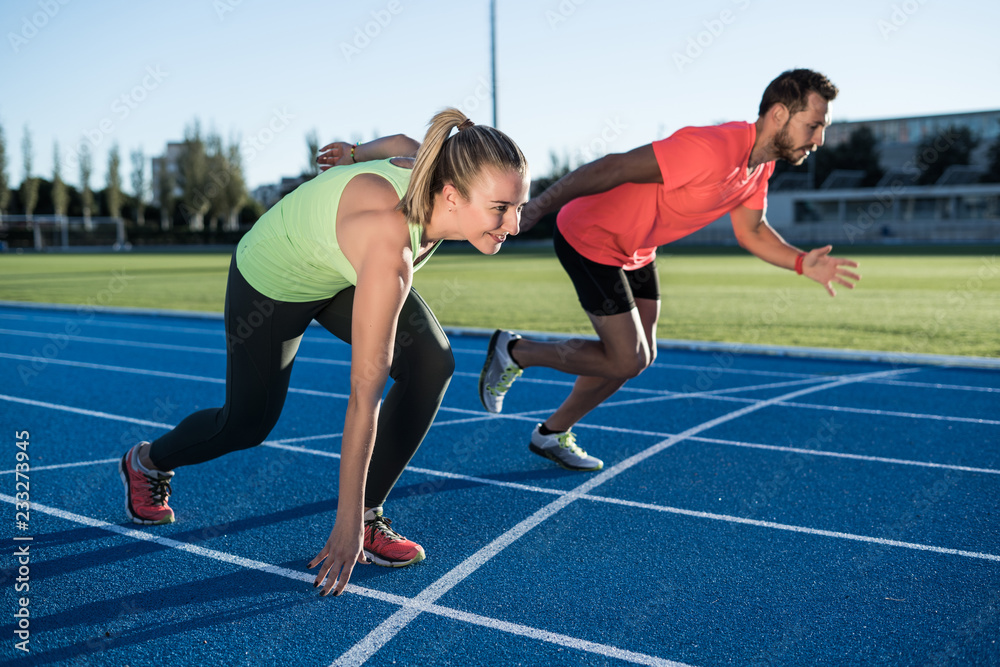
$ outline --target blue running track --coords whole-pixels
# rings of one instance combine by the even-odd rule
[[[571,377],[533,368],[514,386],[499,417],[484,413],[475,389],[487,339],[476,335],[452,335],[458,369],[436,423],[385,506],[396,529],[425,546],[427,560],[404,569],[357,566],[347,595],[321,598],[305,565],[321,549],[333,524],[350,349],[318,327],[309,328],[299,353],[284,414],[265,445],[176,473],[171,502],[179,521],[168,526],[144,527],[127,522],[116,462],[134,442],[154,438],[193,411],[223,403],[224,338],[220,319],[0,306],[0,517],[1,662],[17,665],[496,665],[1000,665],[1000,372],[990,369],[661,349],[655,364],[577,426],[579,443],[606,463],[599,473],[570,473],[527,451],[529,431],[567,394]]]

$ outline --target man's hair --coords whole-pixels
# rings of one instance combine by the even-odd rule
[[[829,81],[823,74],[807,69],[796,69],[783,72],[768,85],[764,92],[758,113],[761,117],[776,104],[782,104],[788,108],[790,114],[794,114],[807,108],[807,100],[809,92],[815,92],[829,102],[835,99],[838,93],[838,88]]]

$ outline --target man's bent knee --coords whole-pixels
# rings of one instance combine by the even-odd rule
[[[631,363],[627,364],[623,364],[623,368],[622,379],[630,379],[638,376],[647,368],[651,365],[655,353],[651,353],[649,349],[644,346],[639,350],[637,350],[635,356],[631,359]]]

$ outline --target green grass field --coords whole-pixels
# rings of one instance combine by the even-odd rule
[[[1000,357],[1000,266],[994,254],[921,255],[867,254],[859,257],[863,279],[855,291],[843,289],[832,299],[817,284],[743,254],[672,254],[662,251],[658,260],[663,294],[663,309],[658,332],[659,338]],[[5,300],[212,311],[222,311],[229,254],[144,254],[0,254],[0,299]],[[567,278],[550,250],[509,248],[493,258],[445,249],[416,274],[415,285],[445,326],[593,333]]]

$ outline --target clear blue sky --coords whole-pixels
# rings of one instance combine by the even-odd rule
[[[158,155],[197,117],[205,129],[243,140],[247,181],[251,187],[299,173],[306,167],[305,133],[316,128],[322,140],[361,139],[401,131],[419,139],[435,110],[457,105],[478,122],[490,123],[488,0],[365,0],[351,1],[180,0],[168,2],[53,0],[5,0],[0,7],[0,123],[6,136],[9,180],[16,188],[24,177],[21,143],[26,124],[34,141],[34,173],[51,179],[53,141],[61,143],[65,181],[77,185],[80,173],[68,156],[81,141],[91,142],[96,157],[92,187],[104,187],[109,145],[119,143],[127,185],[132,149]],[[577,162],[603,152],[623,151],[661,137],[681,127],[755,118],[761,92],[771,79],[786,68],[809,67],[826,73],[842,91],[833,107],[834,121],[1000,108],[1000,4],[994,0],[844,0],[819,4],[786,0],[715,0],[707,2],[612,0],[497,0],[499,126],[521,145],[538,176],[550,171],[550,151]]]

